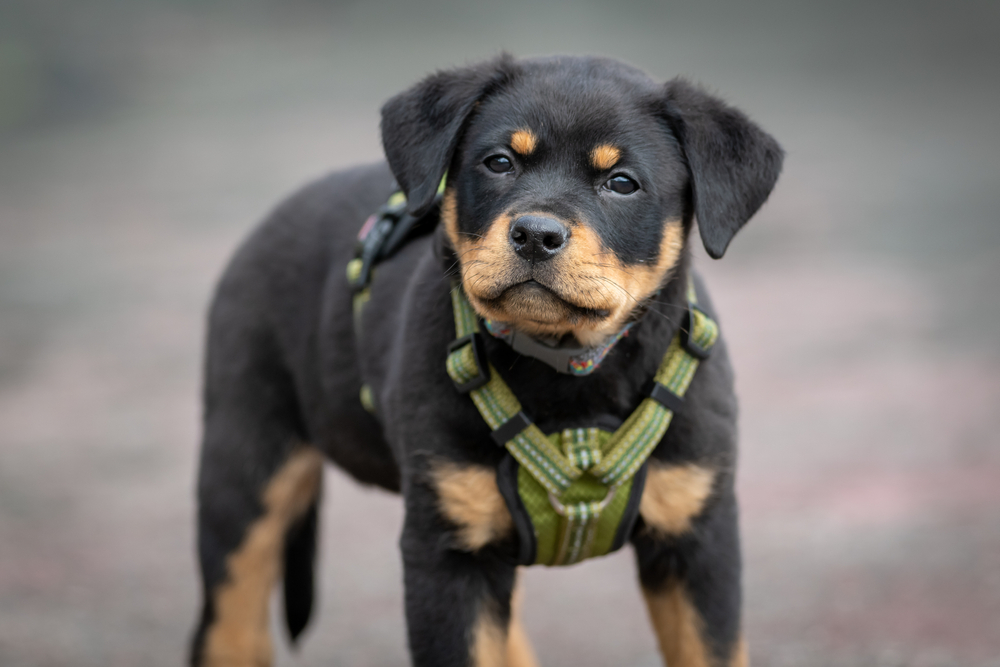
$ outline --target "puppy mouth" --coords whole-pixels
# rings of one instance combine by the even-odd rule
[[[612,311],[581,306],[568,300],[552,288],[533,278],[506,286],[497,296],[488,298],[479,297],[482,302],[492,310],[517,314],[516,320],[542,325],[549,325],[566,322],[597,321],[603,320],[610,316]]]

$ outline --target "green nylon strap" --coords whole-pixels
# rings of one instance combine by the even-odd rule
[[[371,288],[370,284],[375,272],[374,265],[366,278],[368,282],[355,292],[353,299],[353,320],[356,338],[360,341],[363,335],[361,329],[362,315],[364,308],[371,298]],[[361,255],[364,238],[359,238],[359,247],[356,251],[356,256],[347,263],[346,270],[346,276],[349,284],[354,285],[359,281],[365,261]],[[407,199],[404,191],[400,190],[391,194],[382,210],[384,216],[386,211],[399,213],[405,206]],[[364,384],[360,391],[359,398],[363,407],[374,416],[377,412],[372,391],[369,385]],[[447,171],[439,183],[437,193],[438,197],[443,193],[446,185],[447,177]],[[375,216],[381,215],[377,212]]]
[[[577,466],[573,465],[541,431],[537,426],[532,423],[506,443],[507,449],[521,465],[531,471],[532,475],[552,494],[561,495],[582,472]],[[489,366],[489,382],[481,388],[472,390],[470,394],[478,410],[493,431],[520,412],[522,408],[516,397],[492,366]],[[466,345],[450,354],[447,360],[447,371],[455,382],[464,383],[476,377],[480,371],[471,345]],[[455,286],[451,292],[458,339],[478,332],[478,318],[460,287]]]
[[[368,285],[354,294],[352,301],[352,307],[353,323],[356,337],[359,341],[362,336],[361,326],[363,309],[370,299],[371,289]],[[372,390],[369,385],[363,383],[359,395],[360,401],[365,410],[374,415],[377,413]],[[348,282],[353,285],[361,271],[363,260],[359,258],[354,258],[347,263],[346,271]]]
[[[600,462],[602,455],[602,448],[603,442],[601,436],[606,433],[596,428],[579,428],[575,429],[565,429],[560,436],[564,454],[576,467],[585,470]]]
[[[632,479],[667,431],[674,413],[652,398],[646,398],[613,435],[597,429],[570,429],[548,437],[532,422],[504,444],[521,466],[518,478],[519,495],[532,520],[537,542],[536,563],[549,565],[574,563],[609,551],[631,491]],[[493,431],[521,412],[521,403],[490,364],[488,383],[469,392],[479,412]],[[682,341],[681,331],[672,340],[654,379],[679,397],[684,397],[700,360],[688,352]],[[695,306],[694,284],[688,282],[690,340],[704,350],[709,350],[718,338],[718,326]],[[447,372],[458,385],[478,377],[480,371],[471,343],[456,349],[447,357]],[[454,285],[452,297],[457,339],[479,332],[478,318],[459,285]]]

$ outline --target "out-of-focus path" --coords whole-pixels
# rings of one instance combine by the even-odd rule
[[[180,665],[197,603],[192,524],[199,362],[205,304],[227,256],[253,223],[291,189],[329,169],[378,158],[377,111],[380,102],[430,69],[484,57],[504,47],[518,53],[601,52],[627,59],[663,79],[682,72],[711,85],[773,132],[789,150],[785,173],[773,197],[719,263],[700,255],[736,363],[743,415],[740,483],[746,567],[746,624],[756,666],[1000,666],[1000,173],[998,8],[992,3],[801,6],[700,3],[697,10],[645,5],[504,3],[503,8],[370,2],[323,8],[317,3],[190,4],[0,2],[0,601],[0,666]],[[402,515],[397,498],[359,487],[330,470],[323,516],[320,612],[296,655],[279,643],[280,665],[405,665],[397,535]],[[656,665],[658,661],[627,552],[570,569],[526,571],[526,623],[545,665]]]

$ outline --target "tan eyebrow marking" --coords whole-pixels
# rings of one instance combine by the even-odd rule
[[[621,151],[617,148],[608,144],[602,144],[595,147],[591,153],[591,161],[594,167],[600,170],[605,170],[609,169],[615,165],[621,157]]]
[[[537,145],[537,137],[530,129],[519,129],[513,133],[510,140],[510,144],[512,149],[519,154],[524,155],[529,155],[534,151]]]

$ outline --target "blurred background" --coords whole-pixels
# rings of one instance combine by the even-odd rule
[[[435,68],[458,65],[508,50],[521,56],[566,52],[613,55],[664,79],[682,73],[722,94],[773,133],[788,151],[785,171],[772,197],[719,263],[698,252],[732,349],[742,407],[741,495],[746,569],[746,629],[755,666],[997,666],[1000,657],[1000,2],[562,2],[320,2],[152,0],[0,0],[0,664],[15,666],[180,665],[198,602],[193,542],[193,498],[203,317],[213,284],[236,244],[284,195],[329,170],[379,158],[378,109],[384,100]],[[279,665],[406,665],[397,536],[401,518],[399,501],[328,471],[323,520],[320,609],[298,652],[289,652],[278,627]],[[659,665],[628,551],[566,570],[529,570],[526,575],[526,624],[545,666]]]

